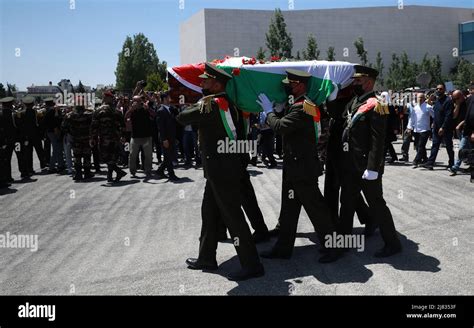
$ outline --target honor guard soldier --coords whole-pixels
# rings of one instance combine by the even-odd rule
[[[266,122],[276,133],[282,136],[283,148],[283,162],[282,201],[279,225],[280,229],[277,241],[271,250],[261,253],[262,258],[280,258],[287,259],[291,257],[293,251],[301,208],[304,207],[312,223],[316,229],[324,254],[318,261],[322,263],[328,263],[337,260],[342,253],[339,249],[325,247],[326,236],[331,235],[335,232],[335,227],[331,219],[329,210],[318,187],[318,178],[322,173],[317,155],[317,142],[318,134],[315,118],[318,114],[319,109],[306,96],[311,75],[303,71],[287,69],[287,77],[282,82],[289,97],[289,101],[281,118],[274,113],[273,103],[264,94],[260,94],[258,102],[264,111],[261,115],[266,115]]]
[[[202,91],[204,96],[198,103],[183,111],[177,116],[177,120],[184,125],[197,123],[199,127],[199,140],[202,157],[202,164],[206,181],[201,211],[202,217],[202,226],[198,258],[190,258],[185,261],[189,268],[203,270],[217,270],[216,253],[218,238],[218,226],[221,219],[228,228],[239,258],[242,268],[241,270],[228,276],[229,280],[239,281],[264,275],[264,269],[261,263],[247,223],[241,208],[242,203],[241,186],[241,180],[243,176],[244,166],[240,153],[218,152],[218,145],[227,139],[234,140],[243,139],[243,120],[235,106],[229,102],[225,93],[226,84],[233,77],[224,71],[206,62],[204,74],[200,75]]]
[[[378,224],[385,246],[375,253],[375,257],[388,257],[401,251],[401,245],[396,231],[391,213],[383,197],[382,178],[384,167],[384,148],[386,132],[386,123],[388,111],[388,107],[382,99],[378,99],[373,90],[378,71],[368,67],[356,65],[353,84],[355,96],[346,106],[346,121],[343,136],[343,143],[346,147],[349,160],[345,161],[346,166],[341,193],[341,208],[340,212],[341,220],[339,232],[343,234],[352,234],[354,212],[361,189],[368,203],[370,216]]]

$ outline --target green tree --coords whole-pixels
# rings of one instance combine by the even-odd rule
[[[359,57],[362,65],[366,66],[368,62],[368,53],[365,49],[364,44],[362,37],[359,37],[354,43],[354,45],[356,49],[357,54]]]
[[[135,86],[137,81],[142,80],[146,80],[148,76],[155,73],[159,74],[162,80],[166,80],[166,62],[160,62],[153,44],[150,42],[144,34],[140,33],[132,37],[127,36],[123,45],[122,50],[118,55],[118,61],[115,73],[116,77],[116,87],[120,90],[132,90]]]
[[[465,90],[468,88],[471,82],[474,78],[474,65],[467,60],[461,58],[458,59],[456,64],[451,71],[450,77],[457,89]]]
[[[256,59],[259,60],[265,60],[266,54],[265,56],[266,50],[263,49],[263,47],[259,47],[258,51],[257,52]]]
[[[307,46],[306,50],[303,50],[303,58],[306,60],[317,60],[319,56],[320,52],[318,49],[318,47],[316,39],[311,33],[308,37],[307,42]]]
[[[6,91],[4,86],[1,82],[0,85],[0,98],[2,98],[6,97]]]
[[[266,46],[269,50],[271,56],[275,56],[288,58],[292,58],[291,51],[292,53],[293,44],[291,34],[286,31],[286,24],[282,13],[280,9],[275,9],[274,17],[271,19],[268,32],[266,34]]]
[[[375,67],[374,67],[379,73],[377,80],[377,82],[382,88],[384,85],[384,76],[383,72],[384,68],[383,60],[381,54],[381,52],[378,52],[377,55],[376,60]]]
[[[330,61],[335,61],[335,48],[331,46],[330,46],[327,51],[327,60]]]
[[[297,51],[295,59],[297,60],[301,60],[300,51]]]
[[[153,73],[149,75],[148,75],[146,80],[147,84],[145,88],[146,91],[161,91],[168,90],[168,86],[166,82],[163,81],[159,73]]]

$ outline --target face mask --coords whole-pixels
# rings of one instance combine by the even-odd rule
[[[285,85],[284,88],[285,89],[285,93],[289,96],[293,95],[293,88],[289,85]]]
[[[363,85],[354,85],[353,88],[353,92],[358,96],[364,95],[365,91],[362,86]]]

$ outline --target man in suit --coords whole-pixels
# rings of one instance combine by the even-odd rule
[[[385,103],[377,98],[373,90],[378,71],[372,68],[356,65],[353,85],[355,96],[346,106],[346,121],[343,136],[343,143],[348,156],[345,162],[346,166],[341,193],[341,224],[338,231],[342,234],[352,234],[353,218],[357,200],[362,189],[369,206],[370,216],[375,219],[379,227],[385,246],[375,253],[375,257],[387,257],[401,252],[401,244],[398,238],[391,213],[383,197],[382,178],[384,167],[384,149],[388,109]]]
[[[175,117],[170,108],[170,97],[167,91],[160,94],[161,101],[161,105],[158,111],[157,118],[159,129],[160,139],[163,149],[164,160],[159,165],[157,171],[158,178],[165,178],[164,170],[167,169],[169,181],[176,181],[180,179],[174,173],[173,162],[175,154],[176,130],[176,122]]]
[[[260,94],[258,102],[262,108],[266,117],[266,121],[275,133],[282,135],[283,152],[282,203],[280,217],[280,230],[277,241],[273,247],[268,251],[261,253],[262,258],[280,258],[287,259],[291,257],[296,237],[297,226],[301,208],[304,208],[316,230],[321,244],[321,249],[325,254],[319,259],[319,263],[327,263],[335,261],[340,257],[341,252],[335,248],[326,248],[326,236],[331,235],[335,232],[335,227],[331,219],[329,210],[318,187],[318,178],[322,173],[317,153],[317,138],[314,117],[317,112],[316,105],[305,97],[311,75],[306,72],[288,69],[287,76],[282,82],[288,94],[289,101],[281,118],[274,113],[273,103],[264,94]]]
[[[248,226],[241,208],[242,203],[241,190],[241,179],[243,178],[244,170],[241,154],[228,151],[221,151],[219,146],[225,140],[243,140],[243,120],[240,111],[229,101],[225,92],[226,83],[233,77],[224,71],[206,62],[205,73],[200,76],[202,80],[201,85],[204,96],[198,103],[184,110],[177,116],[177,120],[184,125],[196,123],[199,127],[199,139],[202,156],[202,163],[206,182],[201,210],[202,220],[202,225],[198,258],[188,258],[186,263],[190,269],[207,270],[217,270],[216,254],[219,222],[222,219],[229,230],[241,264],[241,270],[228,276],[229,280],[238,281],[264,276],[264,269],[261,263]]]

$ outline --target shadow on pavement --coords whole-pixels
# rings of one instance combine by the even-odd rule
[[[111,184],[101,184],[101,186],[108,187],[120,187],[129,185],[141,182],[138,180],[125,180],[123,181],[115,182]]]
[[[17,192],[17,189],[5,188],[1,188],[0,191],[0,196],[10,194],[12,194]]]
[[[318,251],[319,245],[311,245],[299,247],[295,247],[292,258],[288,260],[279,259],[275,260],[262,259],[266,273],[264,277],[238,282],[238,286],[229,291],[227,295],[289,295],[292,291],[297,289],[298,280],[303,277],[312,276],[325,285],[349,283],[366,283],[374,274],[366,265],[385,263],[397,270],[410,271],[439,272],[440,261],[433,257],[419,252],[418,244],[400,233],[399,235],[403,248],[403,252],[388,258],[382,259],[376,258],[372,255],[384,244],[378,231],[373,237],[366,239],[364,251],[351,250],[336,262],[328,264],[321,264],[317,262],[320,255]],[[240,264],[237,255],[219,265],[217,273],[223,276],[229,273],[240,269]],[[297,237],[306,237],[313,241],[317,240],[316,233],[299,233]],[[259,252],[272,246],[267,245],[258,246]],[[271,245],[277,240],[272,239]]]

